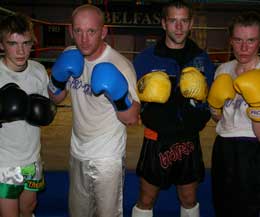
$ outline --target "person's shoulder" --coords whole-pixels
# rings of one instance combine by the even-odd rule
[[[188,38],[186,42],[188,48],[198,56],[204,56],[202,57],[206,58],[204,57],[209,58],[209,56],[206,50],[200,47],[197,43],[198,42],[196,42],[190,38]]]
[[[0,66],[1,70],[3,68],[5,68],[3,62],[3,57],[0,57]]]
[[[219,65],[218,68],[227,68],[234,67],[236,64],[236,60],[232,60],[225,62]]]
[[[155,45],[150,45],[152,46],[149,46],[143,49],[140,53],[145,53],[154,51]]]
[[[153,45],[148,47],[147,47],[140,51],[137,55],[137,57],[140,56],[150,55],[154,53],[155,45]]]
[[[228,61],[221,64],[217,67],[216,72],[215,74],[217,75],[223,73],[231,73],[235,67],[236,65],[236,60],[230,60],[232,61]]]
[[[116,49],[107,44],[106,49],[104,52],[107,54],[105,55],[112,55],[120,57],[118,58],[123,58],[124,60],[125,56]]]
[[[30,73],[34,74],[38,77],[39,76],[46,76],[47,74],[47,72],[45,66],[41,63],[37,61],[33,60],[28,60],[28,65],[30,68]]]
[[[64,51],[76,49],[78,48],[74,45],[72,45],[67,47],[62,51]]]
[[[146,60],[148,57],[150,61],[152,57],[153,58],[155,57],[154,54],[154,46],[149,46],[151,47],[148,47],[141,51],[135,56],[134,61],[135,62],[142,62]]]
[[[28,65],[35,68],[42,70],[45,70],[45,68],[43,64],[38,61],[34,60],[30,60],[32,59],[28,60]]]
[[[108,55],[110,60],[110,57],[112,62],[117,61],[115,62],[120,62],[121,64],[130,65],[132,64],[130,60],[125,56],[122,54],[117,50],[108,45],[107,47],[108,51],[106,55]]]
[[[208,60],[209,61],[210,61],[210,57],[207,51],[198,47],[198,52],[197,56],[201,57]]]

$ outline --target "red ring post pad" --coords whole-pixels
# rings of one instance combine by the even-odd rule
[[[91,85],[92,91],[95,95],[99,95],[103,93],[105,94],[105,95],[110,101],[113,105],[116,111],[123,111],[129,109],[132,105],[132,99],[128,91],[128,83],[126,79],[123,74],[119,71],[117,67],[111,63],[107,62],[101,62],[103,63],[96,64],[92,72],[91,81]]]

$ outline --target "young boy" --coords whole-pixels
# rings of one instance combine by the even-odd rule
[[[40,126],[49,124],[54,118],[56,111],[56,107],[48,98],[47,87],[48,81],[48,76],[44,66],[37,62],[28,59],[35,39],[31,22],[29,18],[21,14],[15,14],[4,18],[0,23],[0,49],[4,51],[4,55],[0,60],[0,121],[1,125],[0,132],[0,216],[3,217],[9,216],[16,217],[20,216],[25,217],[32,217],[36,204],[36,192],[40,190],[44,187],[44,183],[40,151],[41,146],[40,139]]]

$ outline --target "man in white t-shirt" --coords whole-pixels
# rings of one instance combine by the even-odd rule
[[[123,190],[126,142],[126,126],[134,124],[138,122],[139,109],[140,109],[139,100],[136,93],[136,78],[135,71],[130,61],[109,46],[104,40],[107,34],[107,27],[104,26],[104,17],[102,11],[98,8],[92,5],[82,5],[74,10],[72,17],[72,22],[71,35],[76,44],[76,47],[68,47],[61,55],[53,66],[51,80],[49,86],[49,91],[52,99],[57,103],[61,102],[66,96],[68,91],[70,92],[72,105],[73,123],[71,143],[69,207],[71,216],[76,217],[86,216],[91,217],[97,216],[102,217],[123,217]]]

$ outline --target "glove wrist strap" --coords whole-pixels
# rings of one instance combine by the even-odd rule
[[[55,95],[58,95],[61,91],[65,89],[66,85],[66,82],[63,82],[57,81],[52,75],[49,83],[48,86],[48,87],[51,92]]]
[[[114,100],[113,102],[115,106],[117,111],[123,111],[129,109],[131,107],[133,99],[132,101],[132,99],[128,92],[126,94],[119,99],[118,100]]]
[[[260,122],[260,107],[248,107],[247,109],[247,113],[250,119],[254,120],[252,121]]]

